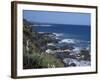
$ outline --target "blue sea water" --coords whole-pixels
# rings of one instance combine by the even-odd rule
[[[58,24],[38,24],[32,27],[35,28],[36,31],[39,32],[44,32],[57,33],[63,34],[62,38],[76,39],[80,40],[89,41],[90,41],[91,36],[90,38],[91,34],[91,26],[85,25],[72,25]]]

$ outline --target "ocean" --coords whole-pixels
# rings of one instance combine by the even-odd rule
[[[91,26],[85,25],[72,25],[58,24],[45,24],[41,23],[43,24],[37,24],[32,27],[35,28],[36,31],[39,32],[46,32],[53,33],[62,34],[62,36],[59,36],[64,39],[65,38],[71,39],[75,39],[87,41],[90,41],[91,37]]]

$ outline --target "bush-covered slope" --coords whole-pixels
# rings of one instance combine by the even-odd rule
[[[28,21],[24,19],[23,22],[23,68],[25,69],[40,68],[46,68],[59,67],[63,67],[64,65],[61,61],[61,60],[56,58],[55,56],[50,54],[46,54],[43,49],[43,46],[47,46],[45,45],[49,42],[55,41],[53,39],[48,36],[46,36],[42,35],[35,31],[34,27],[31,27],[29,22]]]

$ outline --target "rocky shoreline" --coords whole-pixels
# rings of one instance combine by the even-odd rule
[[[45,47],[44,53],[47,54],[51,54],[62,60],[62,61],[65,65],[65,67],[72,66],[90,66],[91,65],[90,60],[90,53],[89,49],[84,48],[82,49],[83,48],[77,49],[75,47],[76,42],[75,44],[71,39],[67,39],[67,41],[65,42],[60,39],[55,34],[51,33],[40,33],[38,34],[42,34],[42,35],[51,37],[53,40],[52,42],[48,43],[47,44]]]

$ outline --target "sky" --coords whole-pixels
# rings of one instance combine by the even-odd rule
[[[43,23],[58,24],[62,24],[77,25],[89,25],[91,24],[90,20],[91,22],[91,17],[90,13],[82,13],[68,12],[61,12],[47,11],[39,11],[27,10],[23,10],[23,18],[29,21],[37,23]]]

